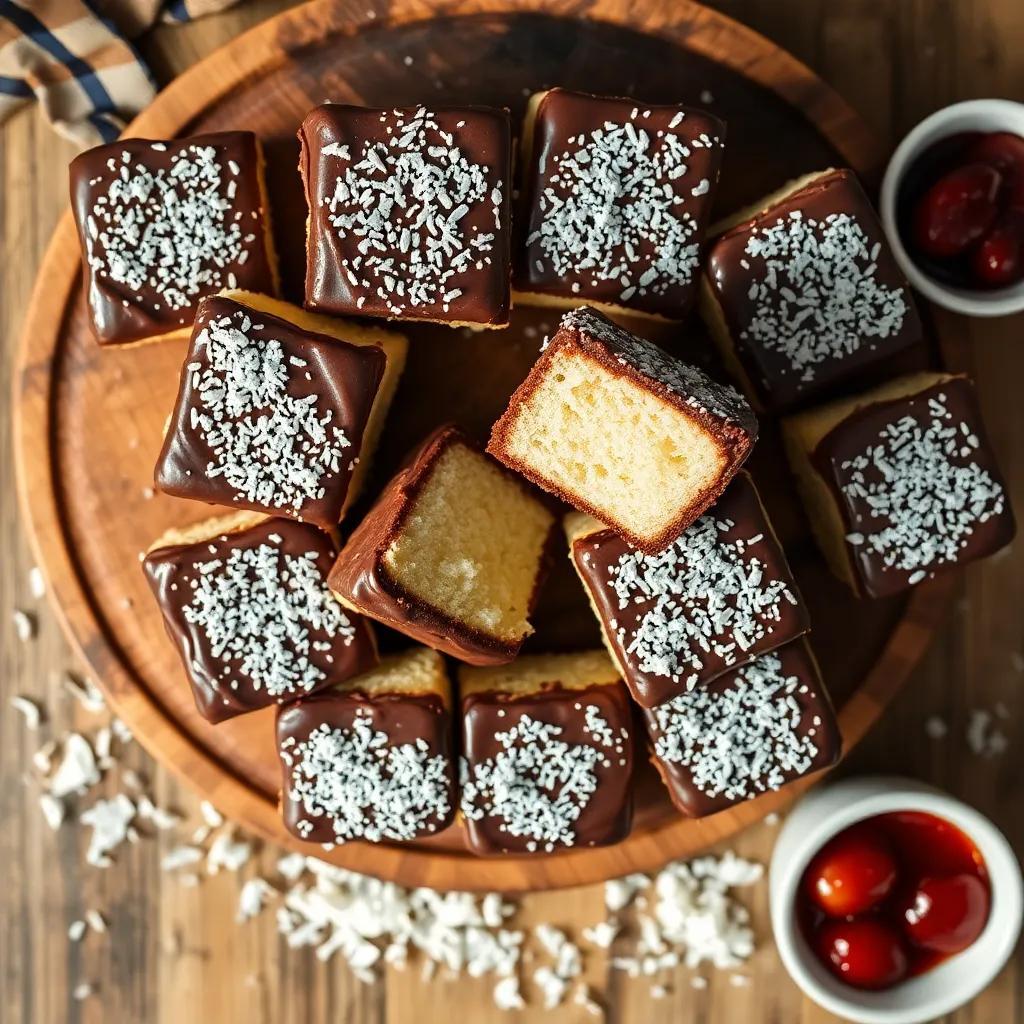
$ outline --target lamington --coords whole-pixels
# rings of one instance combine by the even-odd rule
[[[328,530],[335,529],[360,489],[405,357],[405,339],[382,331],[306,314],[292,306],[250,293],[230,292],[202,300],[181,374],[178,395],[155,470],[156,487],[166,494],[308,521]]]
[[[841,754],[842,744],[833,709],[813,656],[805,641],[799,639],[719,677],[706,686],[695,687],[644,713],[651,744],[652,758],[677,808],[687,817],[700,818],[777,789],[800,777],[836,764]]]
[[[232,131],[168,141],[125,139],[89,150],[73,160],[70,167],[71,202],[82,249],[86,301],[94,334],[101,344],[110,345],[188,337],[200,300],[227,287],[275,293],[278,287],[276,262],[264,176],[264,160],[260,142],[252,132]]]
[[[650,709],[796,638],[809,631],[809,619],[794,578],[749,474],[741,472],[714,506],[657,555],[647,555],[589,516],[571,513],[565,521],[571,560],[583,583],[602,628],[603,637],[636,702]]]
[[[702,283],[700,310],[724,358],[749,397],[759,407],[774,410],[790,408],[922,340],[922,326],[907,282],[891,252],[878,218],[854,173],[841,169],[806,175],[734,217],[710,247]]]
[[[678,361],[653,344],[632,335],[592,308],[584,307],[566,314],[552,339],[493,428],[488,449],[497,459],[570,505],[599,519],[641,550],[654,554],[663,549],[718,499],[748,455],[757,437],[757,421],[747,402],[732,388],[714,381],[701,370]]]
[[[308,204],[306,306],[323,313],[434,321],[451,325],[490,328],[507,326],[511,299],[510,185],[512,144],[508,111],[476,107],[377,109],[328,103],[309,112],[300,128],[301,170]]]
[[[450,685],[442,656],[423,647],[382,658],[377,668],[278,710],[277,743],[283,778],[281,805],[283,820],[289,832],[302,840],[330,845],[356,840],[405,842],[434,835],[452,823],[456,808]]]
[[[532,629],[529,619],[550,560],[550,548],[556,524],[554,514],[522,481],[482,453],[458,428],[450,425],[439,428],[416,449],[345,543],[329,578],[331,589],[343,604],[434,648],[472,664],[498,664],[511,661]]]
[[[945,571],[994,553],[1013,539],[1015,524],[1007,490],[986,435],[972,381],[962,376],[920,372],[893,380],[859,396],[843,399],[789,418],[782,425],[787,451],[816,537],[832,570],[861,596],[880,597],[895,594]]]
[[[516,300],[528,304],[571,308],[583,302],[613,314],[621,311],[679,321],[689,309],[699,276],[699,259],[719,175],[725,132],[724,123],[703,111],[675,105],[649,105],[627,98],[600,97],[556,88],[532,96],[523,131],[523,152],[526,238],[519,250],[515,275]]]
[[[615,843],[629,834],[632,812],[633,731],[629,701],[617,670],[603,651],[523,657],[508,666],[493,668],[460,668],[459,679],[463,717],[463,755],[460,766],[461,810],[470,846],[477,854],[544,853],[570,848],[591,847]]]
[[[372,668],[377,662],[376,642],[369,622],[337,605],[327,586],[327,577],[336,549],[327,534],[309,525],[242,512],[167,532],[148,549],[142,567],[157,601],[168,634],[180,654],[200,714],[212,723],[310,694]]]

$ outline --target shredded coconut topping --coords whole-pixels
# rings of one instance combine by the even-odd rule
[[[378,840],[409,840],[424,832],[436,831],[450,813],[448,760],[442,755],[430,755],[428,743],[422,737],[411,743],[393,744],[386,733],[374,728],[369,711],[359,708],[350,729],[331,728],[327,723],[317,726],[303,742],[291,737],[282,743],[281,758],[290,767],[289,798],[300,802],[308,817],[298,822],[299,831],[308,836],[315,829],[314,819],[328,817],[338,842],[355,839]]]
[[[235,214],[233,199],[240,168],[231,160],[223,167],[213,146],[191,144],[176,154],[169,168],[153,170],[145,165],[143,157],[126,149],[106,163],[113,177],[105,191],[95,197],[86,225],[86,259],[93,272],[123,286],[131,293],[151,288],[168,309],[175,310],[192,305],[196,298],[231,284],[229,268],[244,263],[256,238]]]
[[[540,845],[548,852],[559,846],[573,846],[576,838],[575,826],[598,788],[597,769],[611,767],[610,754],[622,756],[623,739],[616,735],[596,705],[583,707],[585,730],[593,739],[593,743],[571,744],[562,739],[563,727],[538,720],[524,711],[507,731],[496,733],[495,740],[502,749],[494,757],[470,764],[464,757],[461,762],[462,812],[469,821],[492,817],[500,820],[500,830],[516,837],[529,837],[528,848],[532,851]]]
[[[911,585],[928,577],[936,566],[955,562],[977,526],[1002,513],[1005,505],[1005,491],[972,457],[981,443],[965,422],[957,422],[947,406],[947,396],[939,394],[927,399],[928,415],[923,423],[911,413],[885,425],[874,442],[856,457],[840,464],[847,477],[841,489],[858,517],[862,515],[872,530],[847,535],[847,542],[856,548],[864,548],[880,559],[883,567],[909,573]]]
[[[620,284],[620,301],[627,302],[636,295],[662,295],[673,285],[688,285],[698,264],[699,244],[693,239],[699,227],[687,208],[688,198],[704,194],[710,188],[708,181],[694,183],[688,165],[692,149],[719,146],[719,139],[686,140],[674,131],[652,133],[635,122],[647,118],[651,112],[634,109],[629,119],[620,125],[608,120],[598,129],[569,139],[570,148],[551,158],[553,165],[537,202],[543,219],[526,244],[537,244],[557,276],[588,279],[591,286],[610,281]]]
[[[329,640],[339,640],[348,647],[356,634],[353,626],[328,589],[313,552],[294,556],[266,542],[257,547],[232,549],[225,557],[193,563],[194,576],[188,581],[193,595],[182,611],[186,621],[201,628],[213,658],[223,661],[223,675],[234,689],[239,674],[248,678],[256,691],[262,688],[275,697],[307,692],[326,678],[324,670],[316,664],[315,656]]]
[[[749,294],[754,303],[754,313],[741,336],[785,357],[803,382],[813,381],[819,363],[849,356],[873,340],[894,337],[902,327],[908,306],[902,288],[887,288],[877,280],[877,264],[882,242],[872,244],[857,220],[846,213],[833,213],[819,221],[795,210],[771,225],[754,229],[745,247],[746,255],[763,259],[763,270],[751,284]]]
[[[700,518],[669,547],[655,556],[630,549],[609,567],[607,584],[615,593],[620,611],[645,606],[635,626],[616,623],[615,634],[622,649],[635,658],[640,672],[665,677],[692,688],[711,653],[728,665],[738,664],[753,646],[770,634],[781,617],[784,601],[796,606],[797,600],[787,581],[766,575],[767,564],[753,552],[765,535],[730,540],[724,535],[736,525],[711,513]]]
[[[320,152],[344,162],[331,193],[320,197],[321,205],[327,208],[329,221],[341,236],[358,239],[358,255],[341,260],[341,268],[352,286],[375,294],[396,317],[409,308],[440,305],[445,312],[462,293],[453,280],[460,275],[491,262],[503,201],[503,183],[488,184],[489,167],[473,162],[457,144],[455,136],[441,127],[436,116],[421,106],[411,113],[397,110],[380,114],[388,135],[387,142],[367,140],[355,159],[346,145],[332,144]],[[489,203],[494,215],[494,231],[468,230],[461,224],[476,204]]]
[[[301,372],[304,362],[286,356],[282,342],[264,334],[262,325],[254,325],[244,309],[210,321],[200,332],[195,351],[198,358],[187,365],[195,395],[189,427],[199,434],[213,456],[206,469],[210,477],[222,476],[239,498],[263,507],[301,509],[306,502],[324,497],[324,479],[341,471],[351,444],[343,428],[331,424],[333,410],[321,413],[316,392],[298,397],[288,390],[294,374]]]
[[[800,734],[805,715],[796,696],[803,683],[799,677],[786,675],[777,654],[767,654],[738,671],[725,689],[697,687],[652,710],[659,733],[655,740],[655,752],[661,760],[688,768],[695,786],[709,797],[723,795],[732,800],[751,798],[766,791],[780,788],[786,781],[810,771],[818,751],[814,741],[815,727],[811,724]]]

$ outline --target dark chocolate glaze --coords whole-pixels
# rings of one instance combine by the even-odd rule
[[[632,819],[632,777],[634,762],[634,744],[631,706],[624,687],[617,683],[577,689],[554,688],[523,696],[497,692],[475,692],[462,698],[463,728],[463,754],[469,767],[494,757],[504,749],[495,737],[516,724],[523,715],[561,728],[560,741],[570,745],[589,745],[604,749],[585,728],[585,713],[581,706],[594,704],[617,738],[626,730],[621,753],[608,753],[609,767],[600,762],[595,768],[598,787],[574,824],[575,840],[571,849],[610,845],[629,835]],[[534,851],[529,848],[530,837],[513,835],[502,828],[503,820],[487,813],[477,820],[465,819],[467,838],[475,853],[484,854],[549,852],[540,843]]]
[[[726,125],[702,110],[674,105],[650,105],[627,98],[595,96],[556,88],[545,93],[537,108],[522,189],[526,238],[516,246],[515,285],[520,291],[546,293],[573,301],[609,303],[680,320],[689,309],[700,274],[696,266],[687,281],[669,282],[663,291],[638,292],[623,300],[623,285],[618,277],[596,278],[591,269],[583,268],[561,274],[546,254],[537,235],[548,214],[540,198],[549,187],[562,201],[575,192],[569,182],[553,182],[562,154],[580,152],[580,139],[611,125],[631,124],[650,135],[652,151],[660,147],[658,133],[673,133],[689,148],[685,173],[672,179],[666,174],[661,184],[685,201],[673,208],[677,218],[684,214],[693,219],[694,229],[686,245],[703,245],[719,173]],[[628,269],[631,281],[636,282],[661,254],[652,240],[644,238],[629,252],[623,244],[616,247],[616,255]],[[628,191],[615,204],[624,207],[632,193]],[[702,137],[719,141],[704,146]]]
[[[842,742],[832,706],[815,661],[805,640],[798,640],[772,652],[781,662],[781,672],[787,677],[794,676],[800,680],[802,686],[792,695],[801,710],[796,732],[801,739],[811,736],[817,751],[807,772],[782,771],[784,785],[800,776],[829,767],[839,760],[842,750]],[[663,760],[654,753],[654,745],[662,734],[654,710],[644,709],[643,714],[651,742],[651,757],[668,790],[673,803],[685,816],[697,818],[717,813],[741,801],[743,797],[731,797],[724,793],[709,797],[696,783],[691,769],[677,762]],[[721,676],[708,685],[707,690],[714,695],[723,694],[743,684],[742,669]],[[714,756],[714,751],[708,751],[706,756]]]
[[[376,694],[341,687],[323,691],[281,708],[278,713],[276,726],[278,749],[285,740],[306,741],[317,726],[326,725],[333,729],[350,730],[358,714],[366,714],[373,728],[387,735],[389,747],[424,742],[428,756],[443,756],[448,762],[447,813],[431,818],[430,824],[416,831],[416,838],[439,832],[453,821],[456,805],[453,745],[453,727],[451,713],[439,695],[431,693],[411,694]],[[309,817],[300,800],[291,795],[291,768],[282,760],[282,785],[281,806],[283,821],[289,832],[301,839],[316,843],[335,843],[337,839],[330,816]],[[298,822],[312,821],[313,829],[304,834]]]
[[[75,158],[70,165],[71,202],[83,251],[84,289],[95,336],[103,344],[125,343],[159,335],[192,325],[200,299],[224,288],[233,287],[274,294],[275,282],[266,241],[269,213],[264,207],[257,140],[252,132],[232,131],[169,141],[127,139],[91,149]],[[183,153],[196,146],[214,148],[222,179],[219,194],[231,204],[225,223],[238,222],[243,240],[244,258],[224,265],[215,252],[202,261],[202,270],[207,279],[188,303],[172,310],[152,281],[138,290],[112,279],[106,268],[93,269],[86,256],[92,243],[90,225],[97,201],[118,178],[124,153],[130,155],[132,167],[141,166],[153,173],[168,172]],[[101,256],[105,251],[97,239],[95,252]],[[140,211],[140,203],[132,202],[131,210]],[[171,284],[184,288],[184,281],[177,280]],[[180,199],[186,194],[183,187],[177,191]]]
[[[227,558],[232,551],[256,549],[267,544],[290,556],[311,555],[325,582],[336,549],[328,536],[312,526],[271,518],[248,528],[195,543],[162,547],[149,552],[142,567],[159,605],[167,633],[178,650],[191,685],[198,710],[208,721],[217,722],[306,694],[301,690],[280,698],[268,693],[266,686],[243,672],[238,658],[224,660],[215,654],[204,626],[187,621],[184,611],[194,597],[190,582],[200,573],[195,567]],[[310,649],[303,657],[325,676],[312,690],[332,686],[377,665],[376,646],[370,625],[359,615],[345,610],[344,615],[355,631],[346,643],[344,635],[329,636],[327,632],[304,622],[313,643],[327,643],[325,650]]]
[[[821,439],[811,456],[812,464],[828,485],[839,508],[846,534],[869,534],[885,527],[885,521],[874,514],[865,500],[844,490],[850,475],[842,464],[860,455],[872,444],[878,444],[880,432],[889,424],[910,416],[923,425],[932,420],[927,403],[936,396],[944,396],[954,425],[965,424],[981,443],[966,456],[957,453],[949,460],[955,465],[977,464],[1003,489],[1003,510],[982,522],[977,522],[953,561],[934,561],[927,566],[927,576],[953,570],[966,563],[990,555],[1011,542],[1016,530],[1009,494],[987,437],[973,384],[965,377],[953,377],[903,398],[870,402],[857,408]],[[897,593],[913,585],[911,572],[895,567],[886,567],[882,555],[872,551],[867,544],[855,545],[847,542],[846,548],[861,595],[880,597]]]
[[[877,216],[857,178],[850,170],[836,170],[821,176],[753,218],[729,230],[712,244],[706,266],[705,275],[721,308],[734,350],[758,399],[767,409],[784,409],[834,386],[837,382],[922,340],[922,326],[908,283],[894,259]],[[752,285],[765,279],[765,258],[744,252],[753,231],[771,226],[796,211],[821,223],[831,215],[846,213],[858,223],[868,240],[869,247],[878,244],[875,279],[880,286],[900,292],[907,307],[899,330],[887,337],[863,338],[856,351],[814,363],[812,380],[803,380],[785,353],[765,347],[758,339],[743,337],[755,313],[756,303],[751,294]]]
[[[762,535],[762,539],[746,548],[743,561],[757,558],[763,565],[763,580],[781,580],[798,602],[794,605],[783,598],[778,601],[779,616],[776,621],[764,614],[757,619],[768,631],[745,650],[737,649],[731,662],[713,650],[699,652],[704,667],[697,671],[696,685],[704,685],[718,676],[806,633],[811,625],[794,578],[749,475],[741,471],[714,507],[705,514],[718,523],[731,522],[730,526],[719,533],[723,544]],[[641,668],[642,659],[628,649],[645,615],[655,604],[655,598],[639,601],[620,610],[617,594],[609,585],[612,569],[623,555],[635,550],[615,532],[606,529],[579,538],[572,543],[571,556],[597,611],[606,640],[613,650],[633,698],[643,707],[651,708],[673,698],[686,688],[685,683]],[[687,609],[680,601],[676,613],[687,616]],[[625,633],[620,640],[619,629]]]
[[[254,310],[230,298],[215,296],[201,302],[180,382],[178,395],[155,471],[156,486],[165,493],[214,504],[250,510],[307,521],[329,530],[336,528],[347,500],[355,460],[360,456],[365,428],[386,367],[386,356],[378,346],[356,346],[332,337],[308,332],[270,314]],[[211,474],[207,467],[215,460],[210,446],[192,419],[199,400],[194,381],[195,363],[203,370],[211,365],[205,329],[209,323],[231,317],[233,327],[245,316],[252,322],[247,335],[257,341],[277,340],[281,345],[286,363],[293,358],[304,360],[305,367],[288,365],[287,393],[297,398],[315,396],[318,417],[330,414],[329,426],[342,428],[349,441],[337,470],[325,472],[320,478],[321,496],[303,499],[300,505],[252,500],[241,495],[225,476]]]
[[[445,449],[455,443],[477,448],[457,427],[447,425],[439,428],[416,448],[345,543],[329,576],[329,586],[342,600],[371,617],[426,645],[473,665],[503,664],[513,660],[522,643],[505,642],[446,615],[405,590],[390,574],[384,562],[384,555],[399,533],[419,491]],[[534,606],[550,560],[550,548],[556,529],[553,521],[551,536],[539,570],[530,607]]]
[[[377,293],[376,278],[367,275],[370,288],[346,273],[345,264],[362,260],[366,266],[392,259],[395,280],[406,283],[413,279],[403,269],[410,256],[397,245],[390,251],[362,251],[360,233],[345,235],[327,219],[332,212],[323,200],[333,195],[339,175],[361,160],[364,147],[373,144],[384,148],[393,137],[398,116],[413,118],[417,109],[386,110],[327,103],[308,113],[298,133],[301,146],[300,167],[310,214],[307,226],[307,263],[305,303],[308,308],[333,314],[397,317],[387,301]],[[467,160],[484,168],[487,186],[484,200],[473,203],[458,224],[465,240],[481,234],[496,234],[485,260],[471,260],[468,269],[457,273],[445,282],[445,291],[462,290],[446,304],[439,296],[414,304],[400,298],[395,299],[403,308],[398,318],[503,326],[508,323],[511,285],[511,131],[508,111],[481,107],[443,107],[429,109],[429,113]],[[353,202],[336,206],[336,213],[362,210],[363,202]],[[491,195],[495,188],[502,190],[497,225]],[[325,151],[326,147],[347,147],[351,158]],[[425,153],[426,162],[440,166],[438,157]]]

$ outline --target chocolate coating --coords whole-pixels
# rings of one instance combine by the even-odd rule
[[[86,298],[95,335],[102,344],[124,343],[164,334],[192,324],[201,298],[233,286],[272,294],[276,289],[268,243],[268,212],[264,209],[261,160],[256,137],[252,132],[224,132],[170,141],[127,139],[85,151],[70,164],[71,201],[82,248]]]
[[[377,346],[358,346],[306,331],[272,315],[252,309],[228,297],[210,297],[201,302],[171,418],[154,476],[159,489],[175,496],[300,519],[328,529],[336,528],[345,506],[354,466],[361,452],[365,428],[384,373],[387,357]],[[270,347],[276,342],[279,356]]]
[[[510,308],[510,221],[511,133],[508,111],[474,107],[413,108],[386,110],[328,103],[309,112],[300,128],[301,170],[310,212],[307,239],[306,307],[330,313],[505,326]]]
[[[877,597],[897,593],[931,576],[993,553],[1013,540],[1015,523],[1006,487],[987,438],[973,385],[964,377],[949,379],[902,399],[869,402],[856,409],[823,437],[812,454],[812,464],[825,480],[838,505],[846,533],[848,555],[862,594]],[[949,415],[936,417],[937,400],[944,405]]]
[[[375,504],[348,538],[329,576],[329,587],[345,602],[373,618],[424,644],[472,665],[504,664],[514,659],[522,643],[505,642],[445,614],[404,589],[388,570],[384,555],[400,532],[419,492],[437,461],[449,445],[460,444],[477,448],[457,427],[447,425],[439,428],[411,453],[402,467],[386,486]],[[548,560],[546,553],[539,571],[530,608],[535,604]]]
[[[921,340],[922,326],[906,280],[893,257],[876,214],[856,177],[848,170],[838,170],[823,175],[751,219],[729,230],[711,246],[705,273],[724,316],[732,346],[760,402],[768,408],[783,409],[827,389],[844,378]],[[765,233],[777,230],[791,239],[795,213],[809,233],[800,244],[767,240]],[[817,247],[831,230],[830,257]],[[854,224],[841,228],[840,217],[850,217]]]
[[[804,634],[809,628],[809,620],[791,571],[748,474],[740,472],[716,504],[660,556],[645,556],[614,532],[606,529],[575,539],[570,553],[599,617],[603,632],[636,702],[648,709],[675,697],[689,685],[703,685],[727,671]],[[612,585],[618,579],[623,595]]]
[[[200,715],[214,723],[331,686],[377,665],[376,646],[368,623],[357,615],[339,609],[324,583],[335,552],[331,539],[312,526],[270,518],[249,528],[198,542],[157,548],[146,555],[142,567],[159,605],[167,632],[180,654]]]
[[[797,640],[674,701],[643,712],[653,749],[653,759],[674,803],[684,815],[697,818],[713,814],[742,801],[776,789],[797,778],[837,763],[843,747],[832,706],[806,642]],[[678,739],[666,739],[674,732]],[[672,757],[658,755],[671,752]]]
[[[499,692],[474,692],[463,697],[463,810],[468,840],[475,853],[484,854],[549,852],[555,849],[592,847],[613,844],[628,835],[632,819],[632,775],[634,755],[630,704],[624,687],[617,683],[576,690],[556,688],[521,697]],[[517,726],[526,717],[554,728],[551,747],[517,740],[513,745],[516,752],[532,747],[533,768],[516,763],[513,782],[501,787],[503,797],[511,796],[525,819],[518,824],[527,828],[550,827],[553,820],[561,822],[561,838],[554,842],[528,834],[515,834],[516,825],[494,811],[493,793],[476,797],[470,788],[478,768],[501,754],[508,764],[509,748],[498,736]],[[592,769],[597,788],[578,804],[580,812],[576,819],[564,815],[566,779],[577,779],[588,771],[572,760],[572,750],[579,747],[599,752]],[[615,743],[603,745],[587,727],[586,706],[592,705],[607,725]],[[540,798],[531,801],[528,795],[516,802],[513,794],[526,791],[536,784]],[[548,779],[538,779],[538,768],[543,768]],[[559,745],[567,745],[571,750],[566,754]],[[541,807],[550,800],[552,807]]]
[[[702,111],[673,105],[647,105],[628,98],[599,97],[555,88],[544,93],[537,107],[524,177],[526,241],[518,247],[515,280],[520,291],[544,293],[582,302],[603,302],[679,319],[689,307],[698,276],[697,267],[719,174],[725,123]]]
[[[340,806],[350,810],[350,800],[359,805],[362,821],[354,830],[361,833],[357,838],[398,841],[436,834],[452,822],[456,804],[453,753],[453,729],[450,711],[437,694],[372,694],[353,689],[340,688],[321,692],[280,709],[277,718],[277,739],[283,776],[281,807],[285,827],[298,838],[318,843],[336,843],[340,838],[334,822],[344,820],[321,806],[314,814],[295,790],[297,765],[288,763],[292,745],[306,742],[319,726],[340,731],[350,739],[357,719],[366,719],[374,731],[388,737],[382,747],[374,746],[372,756],[383,764],[380,751],[412,745],[429,758],[443,758],[446,768],[432,787],[421,787],[414,778],[409,793],[430,792],[435,799],[428,805],[412,800],[402,816],[402,836],[389,834],[389,824],[398,825],[388,816],[403,813],[399,801],[380,801],[388,808],[377,813],[373,803],[362,802],[351,791],[338,801]],[[352,752],[351,743],[338,754],[340,759]],[[385,767],[387,778],[394,777]]]

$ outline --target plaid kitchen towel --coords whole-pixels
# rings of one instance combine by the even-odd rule
[[[0,0],[0,123],[28,101],[37,100],[55,129],[84,148],[115,140],[127,121],[153,99],[157,86],[131,40],[158,20],[180,23],[230,6],[238,0],[17,0]]]

